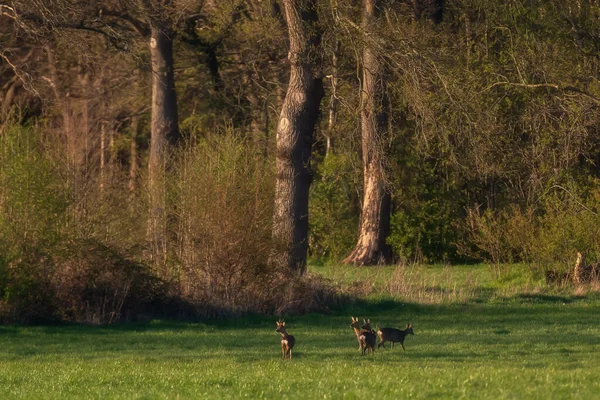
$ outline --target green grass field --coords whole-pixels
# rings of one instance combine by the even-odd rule
[[[446,297],[436,304],[407,303],[375,294],[362,301],[334,310],[331,315],[316,314],[286,318],[290,333],[296,336],[297,343],[292,362],[280,360],[279,336],[275,331],[275,318],[251,317],[203,323],[182,323],[155,321],[147,325],[20,327],[0,327],[0,398],[202,398],[288,398],[311,399],[361,398],[578,399],[594,399],[600,397],[600,299],[595,295],[583,297],[542,293],[525,293],[504,297],[491,295],[486,302],[477,296],[471,301],[453,303]],[[361,356],[350,325],[350,315],[371,318],[373,326],[400,326],[412,321],[416,335],[406,338],[404,354],[400,347],[379,350],[372,356]],[[440,267],[431,269],[430,283],[437,285],[435,275],[445,273]],[[492,279],[486,282],[481,271],[480,287],[493,287]],[[472,282],[473,278],[457,274],[457,282]]]

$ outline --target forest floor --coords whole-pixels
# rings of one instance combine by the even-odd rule
[[[366,293],[365,299],[332,310],[331,314],[316,314],[286,318],[287,328],[297,338],[292,361],[280,361],[279,334],[275,332],[275,318],[253,316],[200,323],[155,321],[145,325],[0,327],[0,398],[41,398],[48,399],[81,398],[230,398],[367,399],[372,398],[567,399],[594,399],[600,392],[600,297],[594,290],[584,291],[564,288],[560,291],[545,291],[542,284],[508,272],[503,278],[487,267],[422,267],[409,272],[392,267],[341,272],[341,267],[315,266],[310,271],[325,275],[352,290]],[[373,327],[402,327],[410,320],[416,334],[406,339],[404,353],[400,347],[381,349],[368,356],[361,356],[356,339],[349,325],[351,316],[371,319]],[[412,290],[408,302],[394,295],[398,287]]]

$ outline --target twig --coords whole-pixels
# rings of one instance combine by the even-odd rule
[[[556,189],[554,188],[560,189],[564,191],[570,195],[573,199],[579,205],[584,209],[597,216],[598,214],[599,213],[595,212],[580,202],[575,195],[574,195],[567,189],[562,186],[555,184],[548,189],[545,193],[547,193],[552,189]]]

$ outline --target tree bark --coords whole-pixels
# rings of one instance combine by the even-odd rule
[[[290,64],[290,80],[277,127],[276,176],[273,227],[273,237],[276,245],[272,260],[278,265],[300,273],[305,272],[308,246],[308,202],[309,188],[312,178],[310,162],[315,125],[317,120],[320,103],[324,95],[322,79],[316,70],[318,66],[316,51],[320,44],[321,36],[317,24],[318,16],[315,8],[316,0],[284,0],[283,3],[289,32],[290,48],[288,56]]]
[[[390,247],[386,243],[386,239],[389,234],[390,226],[391,200],[386,188],[384,176],[382,140],[387,135],[388,123],[386,87],[383,74],[383,68],[373,48],[365,40],[365,46],[363,52],[363,77],[361,119],[362,149],[364,184],[364,193],[358,241],[354,249],[344,262],[350,264],[363,266],[383,264],[391,262],[392,256]],[[374,24],[380,12],[380,0],[364,0],[363,25],[366,33]]]
[[[149,178],[148,182],[150,211],[149,220],[149,236],[154,248],[153,255],[158,258],[163,258],[155,261],[166,261],[166,215],[165,192],[165,175],[172,148],[177,144],[180,138],[178,126],[178,116],[174,77],[173,58],[173,43],[170,30],[165,28],[153,25],[151,29],[150,47],[151,53],[152,79],[151,139],[148,170]]]

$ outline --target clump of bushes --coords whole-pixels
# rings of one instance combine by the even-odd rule
[[[360,165],[360,160],[353,160],[349,155],[331,153],[319,164],[316,178],[311,189],[309,206],[310,220],[310,252],[313,257],[329,257],[335,259],[341,259],[349,254],[356,242],[360,211],[360,207],[356,187],[362,187],[362,182],[358,184],[354,171],[354,165]]]
[[[470,211],[466,223],[470,235],[461,248],[471,256],[488,260],[499,268],[504,263],[524,262],[532,271],[550,276],[567,276],[574,267],[578,251],[586,254],[590,259],[598,260],[600,255],[600,239],[598,235],[600,216],[594,211],[599,205],[593,195],[583,200],[562,194],[548,197],[542,207],[536,212],[531,209],[523,211],[517,206],[494,212],[488,210],[484,212]]]
[[[175,185],[172,189],[173,209],[179,223],[173,252],[176,256],[172,277],[173,287],[177,288],[179,297],[197,306],[197,312],[209,316],[233,315],[246,312],[273,313],[304,312],[318,309],[335,293],[332,288],[317,284],[312,276],[297,277],[289,272],[277,269],[269,261],[273,247],[271,229],[274,184],[272,164],[263,158],[257,157],[246,138],[230,130],[217,135],[210,135],[201,139],[198,145],[190,147],[183,152],[176,174]]]
[[[299,277],[276,268],[269,261],[272,249],[271,232],[273,177],[272,165],[264,158],[256,157],[246,138],[231,130],[199,138],[195,144],[188,143],[173,157],[166,188],[167,258],[165,262],[155,260],[146,232],[148,214],[143,179],[139,179],[140,189],[132,192],[128,188],[128,171],[119,171],[117,164],[105,172],[102,186],[94,174],[85,175],[49,152],[35,130],[15,126],[5,129],[0,137],[0,252],[0,320],[26,323],[62,320],[98,324],[127,320],[146,319],[153,315],[183,317],[224,317],[248,312],[269,313],[290,313],[321,309],[336,296],[334,288],[310,276]]]

